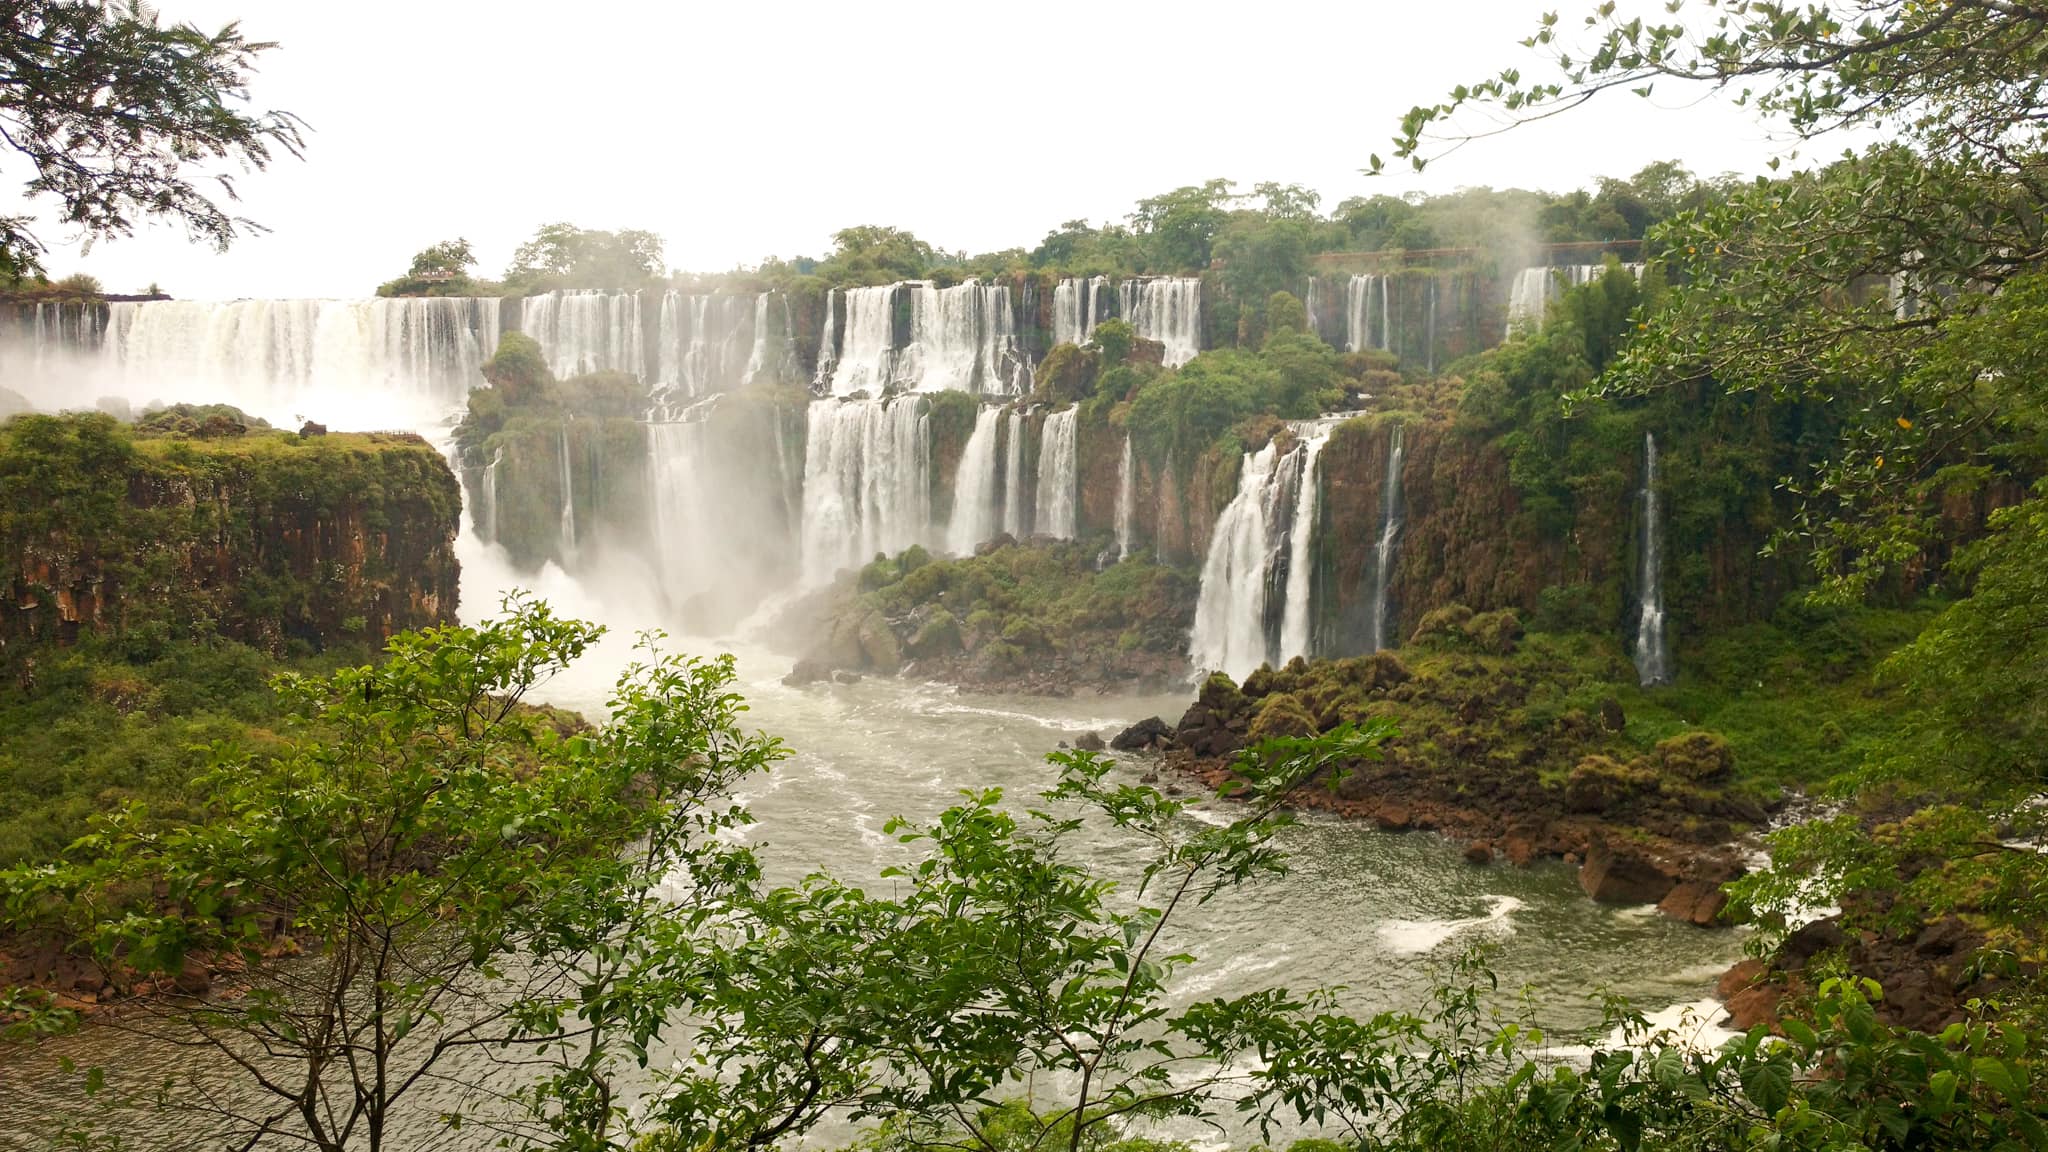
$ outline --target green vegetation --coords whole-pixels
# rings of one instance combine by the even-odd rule
[[[817,657],[836,667],[893,671],[905,659],[918,661],[929,671],[951,667],[953,680],[990,687],[1049,684],[1065,693],[1083,682],[1108,687],[1140,682],[1165,683],[1181,673],[1197,588],[1191,576],[1140,555],[1098,569],[1105,542],[1011,541],[1001,538],[972,558],[933,559],[921,547],[870,563],[859,574],[857,589],[831,605]]]
[[[437,243],[415,255],[406,274],[379,286],[376,293],[379,297],[436,296],[460,297],[498,294],[499,286],[475,280],[469,273],[477,262],[466,238]]]
[[[64,0],[33,0],[10,5],[0,20],[0,35],[11,49],[0,60],[0,122],[9,148],[34,168],[25,182],[25,195],[55,201],[53,216],[88,238],[126,237],[140,219],[161,218],[183,224],[191,235],[222,249],[252,226],[201,191],[202,184],[216,180],[224,200],[236,198],[231,176],[203,172],[206,161],[225,161],[244,170],[267,168],[275,149],[297,156],[302,143],[298,120],[287,113],[246,111],[248,80],[260,56],[276,45],[247,40],[232,22],[213,34],[186,23],[165,26],[154,11],[140,5],[77,4]],[[34,234],[35,215],[0,217],[0,290],[39,275],[44,247]]]

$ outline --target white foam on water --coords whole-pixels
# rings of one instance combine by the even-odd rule
[[[1387,920],[1377,928],[1381,940],[1395,955],[1416,955],[1430,951],[1459,934],[1481,929],[1500,934],[1513,933],[1512,914],[1524,906],[1520,899],[1509,896],[1490,897],[1490,909],[1485,915],[1463,919]]]

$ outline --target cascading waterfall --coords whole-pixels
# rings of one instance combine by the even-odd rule
[[[1072,540],[1077,533],[1077,435],[1079,410],[1078,406],[1047,416],[1042,430],[1038,463],[1034,528],[1035,533]]]
[[[1380,530],[1374,552],[1373,591],[1367,646],[1369,651],[1377,651],[1394,646],[1392,632],[1394,624],[1389,605],[1389,588],[1397,557],[1398,542],[1404,523],[1404,505],[1402,497],[1402,478],[1404,467],[1403,425],[1393,423],[1388,430],[1387,470],[1382,484]]]
[[[1275,663],[1284,663],[1297,656],[1310,656],[1314,561],[1313,545],[1319,509],[1319,485],[1316,472],[1319,455],[1334,426],[1333,420],[1294,425],[1303,440],[1295,455],[1299,457],[1292,520],[1288,532],[1288,552],[1283,615]]]
[[[1013,411],[1008,418],[1004,448],[1005,459],[1004,514],[1003,530],[1014,538],[1023,540],[1028,528],[1025,515],[1027,508],[1023,487],[1023,460],[1027,423],[1022,413]]]
[[[1277,442],[1269,444],[1243,456],[1237,492],[1217,521],[1202,571],[1196,613],[1190,640],[1190,658],[1197,671],[1221,671],[1239,680],[1273,657],[1267,625],[1268,605],[1276,562],[1285,537],[1282,531],[1287,469],[1280,468]]]
[[[1308,278],[1303,298],[1308,334],[1321,337],[1321,327],[1318,317],[1320,305],[1320,288],[1318,278],[1312,275]]]
[[[1545,322],[1548,304],[1565,290],[1590,283],[1599,278],[1608,266],[1604,264],[1576,264],[1525,268],[1519,272],[1510,287],[1505,336],[1512,336],[1517,330],[1538,331]],[[1619,264],[1621,270],[1639,279],[1645,266],[1638,261]]]
[[[827,584],[840,569],[863,565],[879,553],[890,554],[926,541],[930,528],[929,419],[922,398],[847,400],[823,399],[810,404],[805,466],[801,548],[804,579],[808,587]]]
[[[479,367],[494,351],[500,334],[496,298],[380,298],[354,301],[314,300],[208,302],[180,301],[116,302],[108,305],[106,328],[97,351],[98,385],[138,401],[153,399],[202,399],[229,402],[280,424],[307,417],[347,427],[384,426],[422,416],[438,416],[482,383]],[[416,413],[391,413],[392,402],[415,404]]]
[[[1019,395],[1031,388],[1031,368],[1016,334],[1015,312],[1009,287],[969,281],[945,289],[923,281],[835,291],[845,311],[843,334],[829,356],[821,349],[819,385],[835,397],[864,391],[874,396],[891,389],[923,391],[959,390],[992,395]],[[910,322],[907,343],[896,346],[897,293],[907,294]],[[837,328],[837,306],[828,315],[824,347],[830,348]]]
[[[977,413],[976,421],[956,470],[953,497],[954,501],[946,539],[947,552],[960,556],[971,555],[978,544],[996,535],[1000,515],[998,504],[1001,477],[999,473],[998,442],[1004,412],[999,407],[985,406]]]
[[[1661,584],[1661,529],[1658,511],[1657,482],[1657,452],[1653,434],[1645,432],[1643,481],[1639,496],[1641,515],[1640,566],[1638,596],[1638,618],[1634,649],[1634,660],[1642,686],[1670,683],[1672,674],[1666,629],[1666,616]]]
[[[1159,277],[1139,280],[1128,280],[1119,285],[1119,314],[1130,323],[1138,336],[1160,342],[1165,346],[1164,363],[1169,367],[1176,367],[1194,358],[1201,349],[1201,280],[1195,277]]]
[[[1064,278],[1054,287],[1052,344],[1083,344],[1089,340],[1108,300],[1109,280],[1102,275],[1084,279]]]
[[[574,493],[570,455],[570,443],[567,435],[568,423],[566,418],[559,427],[558,453],[560,461],[560,493],[562,502],[559,529],[562,556],[573,555],[577,541]]]
[[[639,295],[601,292],[594,290],[561,290],[521,300],[521,331],[538,342],[551,372],[559,379],[590,372],[623,372],[646,380]]]
[[[1134,515],[1134,456],[1131,438],[1127,433],[1123,448],[1119,474],[1119,488],[1115,511],[1115,526],[1119,562],[1130,557]]]
[[[659,317],[656,384],[682,397],[691,398],[742,387],[758,379],[779,379],[792,360],[786,310],[772,306],[780,294],[766,293],[749,296],[722,294],[688,294],[670,291],[663,295]]]
[[[1382,275],[1353,275],[1347,283],[1345,349],[1352,352],[1373,349],[1387,350],[1392,347],[1391,309],[1389,301],[1391,278]]]
[[[1014,311],[1008,285],[985,285],[972,280],[942,290],[929,283],[914,282],[906,286],[911,294],[911,343],[901,352],[897,371],[907,385],[921,391],[959,390],[994,395],[1018,395],[1030,389],[1031,371],[1016,336]]]

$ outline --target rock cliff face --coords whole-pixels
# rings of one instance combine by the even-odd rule
[[[0,429],[0,534],[10,559],[0,575],[0,648],[75,640],[87,634],[138,639],[217,632],[275,652],[295,642],[316,649],[340,639],[380,640],[397,631],[453,621],[459,592],[454,543],[460,504],[456,481],[438,451],[410,434],[311,435],[217,428],[206,438],[136,434],[107,416],[22,416]]]

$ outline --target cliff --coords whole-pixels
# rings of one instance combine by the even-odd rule
[[[454,477],[437,451],[413,434],[300,435],[252,428],[228,416],[188,431],[133,430],[104,415],[30,416],[0,426],[0,534],[10,558],[0,588],[0,648],[74,641],[88,634],[147,641],[218,633],[279,655],[292,646],[318,650],[336,641],[380,641],[395,632],[453,620],[459,591],[454,545],[460,502]]]

